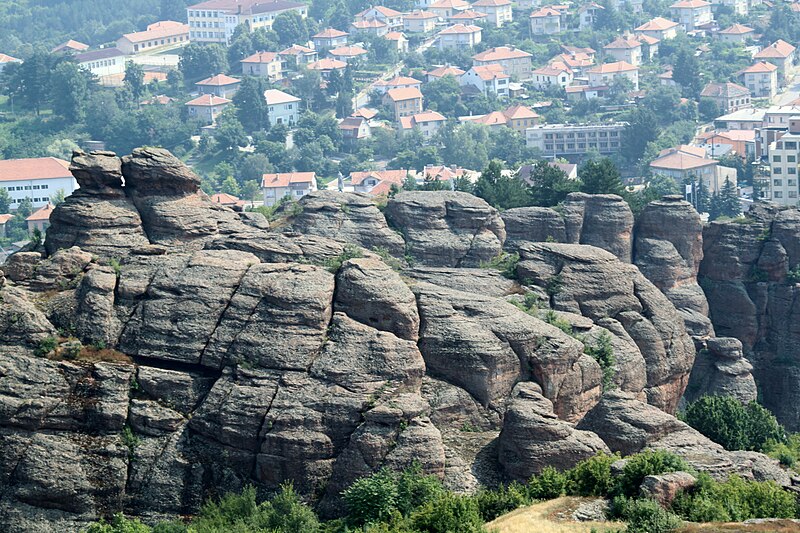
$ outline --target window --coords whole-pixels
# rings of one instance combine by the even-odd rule
[[[775,191],[773,194],[774,198],[782,198],[782,192],[780,191]]]
[[[774,179],[773,181],[773,185],[777,187],[783,186],[782,185],[782,179]]]
[[[774,167],[773,169],[773,173],[776,174],[781,174],[782,172],[782,171],[781,167]]]
[[[788,197],[791,198],[797,198],[797,191],[788,191]]]
[[[792,174],[793,175],[797,173],[797,168],[795,167],[789,167],[787,170],[788,174]]]
[[[796,162],[796,156],[794,155],[787,155],[787,162],[792,162],[790,163]]]
[[[773,162],[781,162],[781,156],[779,155],[773,155]]]

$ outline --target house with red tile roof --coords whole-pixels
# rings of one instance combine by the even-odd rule
[[[414,170],[400,169],[396,170],[366,171],[352,171],[346,180],[353,188],[354,192],[361,193],[372,193],[382,184],[387,184],[390,188],[392,184],[400,187],[409,175],[415,175]],[[377,189],[377,194],[383,189]]]
[[[701,92],[700,97],[710,99],[715,102],[720,110],[723,114],[732,112],[740,109],[752,107],[751,98],[751,91],[746,87],[730,82],[722,83],[710,83],[705,86]]]
[[[421,113],[417,113],[409,116],[401,117],[399,123],[401,133],[411,132],[415,127],[418,128],[422,134],[424,139],[430,139],[446,122],[446,117],[435,111],[422,111]]]
[[[533,69],[531,83],[536,88],[542,90],[549,87],[558,86],[565,88],[572,84],[574,76],[572,70],[563,63],[559,62],[554,62],[534,70]]]
[[[533,35],[548,35],[558,33],[562,31],[562,12],[549,6],[545,6],[535,11],[530,14],[530,27]]]
[[[394,44],[397,51],[402,54],[407,53],[409,45],[409,40],[403,32],[390,32],[385,35],[384,38]]]
[[[339,123],[338,128],[344,141],[352,143],[364,139],[371,137],[371,127],[368,120],[359,116],[350,116],[342,119]]]
[[[624,61],[609,63],[598,65],[588,70],[589,80],[589,87],[611,86],[615,78],[622,76],[630,80],[635,90],[639,89],[638,77],[639,71],[638,67]]]
[[[471,5],[475,11],[486,14],[490,24],[496,27],[500,27],[513,21],[512,2],[509,0],[479,0]]]
[[[479,26],[459,24],[455,24],[437,33],[438,48],[443,50],[446,49],[454,49],[459,50],[472,48],[481,42],[482,30]]]
[[[281,59],[281,68],[283,71],[292,70],[296,70],[300,67],[314,62],[318,60],[318,52],[312,49],[301,45],[295,44],[288,48],[277,53]]]
[[[594,28],[599,12],[606,10],[603,6],[593,1],[591,1],[578,8],[577,12],[579,17],[579,30],[589,30]]]
[[[438,0],[426,7],[429,11],[434,14],[442,21],[447,21],[452,16],[460,12],[466,11],[471,8],[470,4],[462,0]]]
[[[357,20],[351,23],[350,28],[351,33],[356,34],[360,33],[363,34],[377,36],[384,36],[389,32],[389,28],[387,24],[380,20],[371,19],[367,20]]]
[[[79,188],[69,169],[69,162],[52,157],[43,158],[35,158],[0,160],[0,188],[5,188],[11,199],[10,208],[15,211],[24,199],[30,199],[34,208],[43,207],[61,190],[66,197]]]
[[[431,33],[435,28],[438,17],[435,13],[428,11],[415,11],[404,15],[403,24],[404,32],[409,33]]]
[[[231,104],[231,100],[211,94],[203,94],[185,103],[187,110],[188,118],[198,120],[205,125],[213,125],[217,117],[227,106]]]
[[[246,202],[233,195],[225,193],[217,193],[210,196],[210,202],[230,207],[235,210],[239,211],[243,210]]]
[[[314,48],[317,50],[333,48],[347,44],[348,37],[349,33],[332,28],[327,28],[314,35],[312,38],[314,44]]]
[[[466,72],[458,79],[461,86],[473,86],[479,92],[485,95],[493,94],[499,97],[508,97],[509,91],[510,75],[506,73],[502,66],[498,64],[490,64],[486,65],[475,65]]]
[[[460,12],[450,17],[449,22],[453,24],[475,25],[479,23],[485,23],[488,19],[488,15],[474,10],[465,10],[467,11]]]
[[[89,45],[71,39],[57,46],[51,50],[51,53],[58,53],[62,52],[71,53],[76,53],[85,51],[89,49]]]
[[[234,95],[238,90],[241,84],[241,80],[236,78],[231,77],[224,74],[218,74],[195,83],[195,85],[201,94],[209,94],[228,99]]]
[[[398,75],[389,80],[378,80],[372,85],[372,89],[380,94],[385,94],[388,90],[398,88],[414,88],[421,89],[422,85],[421,81],[411,77]]]
[[[733,24],[733,25],[718,32],[717,35],[720,40],[727,42],[740,43],[744,43],[748,40],[754,38],[755,30],[747,26],[740,24]]]
[[[428,82],[432,81],[436,79],[440,79],[446,76],[451,76],[457,79],[466,72],[454,66],[449,65],[445,65],[433,69],[425,73],[427,78]]]
[[[624,61],[638,67],[642,62],[642,44],[637,38],[621,36],[603,47],[606,54],[618,61]]]
[[[355,15],[356,22],[378,21],[386,25],[388,31],[402,31],[403,27],[403,13],[384,6],[372,6],[360,12]]]
[[[754,59],[757,61],[766,61],[778,67],[777,75],[780,83],[784,84],[788,77],[795,60],[796,54],[796,47],[780,39],[755,54]]]
[[[368,52],[367,50],[359,46],[351,45],[346,46],[342,46],[331,49],[328,52],[331,57],[335,59],[349,64],[351,63],[355,63],[367,56]]]
[[[34,211],[31,215],[26,218],[26,222],[28,227],[28,233],[32,234],[37,231],[45,233],[50,224],[50,217],[55,207],[52,203],[49,202],[38,209]]]
[[[285,197],[287,197],[293,200],[297,200],[310,193],[317,190],[316,176],[314,172],[292,172],[288,173],[280,173],[264,174],[261,186],[263,194],[265,206],[272,206],[279,202]]]
[[[727,167],[721,167],[717,160],[709,158],[704,148],[685,145],[681,145],[676,147],[663,150],[655,160],[650,163],[651,172],[673,178],[678,184],[687,181],[703,182],[711,194],[720,190],[725,178],[730,179],[732,183],[736,185],[736,171]]]
[[[14,63],[22,63],[22,60],[13,57],[6,54],[0,53],[0,74],[7,65]]]
[[[713,22],[713,16],[711,4],[703,0],[679,0],[670,6],[672,17],[688,32],[696,30],[703,26]]]
[[[383,104],[392,106],[396,120],[399,124],[401,117],[410,116],[422,112],[423,108],[423,96],[419,89],[415,87],[389,89],[383,96]]]
[[[307,64],[306,68],[310,70],[317,70],[325,80],[330,77],[331,72],[335,70],[340,72],[345,70],[347,66],[346,62],[331,58],[326,58]]]
[[[660,17],[657,17],[635,28],[636,35],[646,35],[663,41],[671,39],[677,36],[677,31],[680,26],[677,22]]]
[[[526,81],[531,79],[532,65],[532,54],[524,51],[513,46],[501,46],[491,48],[472,56],[473,66],[477,66],[498,65],[503,67],[505,73],[512,77],[517,81]]]
[[[759,61],[740,72],[744,84],[750,91],[753,97],[760,98],[771,98],[776,95],[779,87],[778,67],[771,63]]]
[[[277,81],[283,78],[282,64],[282,60],[278,53],[272,52],[257,52],[240,61],[242,67],[242,71],[245,76],[253,76],[266,78],[272,82]]]

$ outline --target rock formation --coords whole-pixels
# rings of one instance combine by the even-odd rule
[[[381,208],[363,194],[316,192],[281,210],[278,221],[212,204],[198,188],[199,179],[168,151],[146,148],[120,159],[108,152],[76,153],[71,167],[82,188],[55,210],[43,249],[13,255],[0,278],[0,521],[9,532],[28,531],[43,523],[57,531],[76,531],[96,518],[122,511],[148,519],[195,512],[205,497],[253,484],[267,492],[288,479],[330,516],[341,511],[340,492],[357,478],[384,467],[402,468],[416,462],[454,489],[471,490],[484,483],[526,478],[550,464],[566,468],[599,451],[635,452],[645,447],[666,447],[696,458],[692,464],[719,476],[729,471],[790,484],[775,462],[757,454],[726,452],[673,418],[696,354],[686,309],[704,314],[682,290],[690,286],[699,260],[697,245],[659,232],[659,221],[675,215],[674,205],[656,206],[635,239],[630,211],[618,196],[571,195],[562,213],[532,207],[499,213],[476,196],[449,191],[400,193]],[[736,344],[706,336],[707,355],[697,388],[750,395],[752,383]],[[760,264],[776,284],[750,303],[778,308],[777,287],[788,275],[765,258]],[[487,265],[505,248],[521,256],[511,280]],[[705,257],[735,264],[732,236],[709,242]],[[745,356],[761,338],[779,340],[758,318],[742,340]],[[615,354],[613,365],[593,357],[589,348],[607,335]],[[792,266],[791,223],[774,227]],[[729,267],[713,283],[735,285],[742,268]],[[710,311],[718,331],[730,332],[713,312],[723,293],[713,290]]]

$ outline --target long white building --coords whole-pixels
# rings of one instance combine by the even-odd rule
[[[526,129],[526,143],[528,147],[538,148],[544,157],[567,156],[572,155],[579,156],[591,151],[596,151],[602,154],[612,154],[619,151],[622,132],[627,123],[622,122],[603,124],[551,124],[537,125]]]
[[[44,158],[0,160],[0,188],[4,188],[11,198],[11,211],[16,210],[25,198],[30,198],[35,209],[48,204],[61,190],[67,197],[79,187],[69,170],[69,162],[51,157]]]
[[[258,28],[271,29],[275,18],[283,12],[295,11],[303,18],[307,18],[308,8],[307,4],[285,0],[208,0],[186,8],[190,33],[189,37],[192,42],[229,44],[235,29],[238,25],[243,24],[252,31]]]

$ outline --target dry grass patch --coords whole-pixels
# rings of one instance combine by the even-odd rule
[[[624,530],[624,524],[617,522],[576,522],[571,519],[571,515],[580,504],[593,499],[591,498],[563,497],[521,508],[498,518],[486,525],[488,530],[501,533],[589,533],[594,530],[599,532]]]

